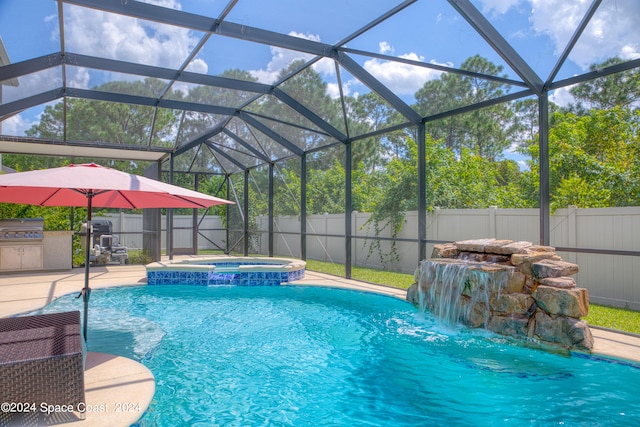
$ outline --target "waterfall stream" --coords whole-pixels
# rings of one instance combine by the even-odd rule
[[[490,304],[493,297],[499,296],[508,279],[510,273],[509,269],[491,264],[458,260],[454,262],[436,261],[429,260],[422,263],[418,286],[419,306],[421,310],[428,310],[450,327],[460,323],[474,327],[487,327],[491,314]]]

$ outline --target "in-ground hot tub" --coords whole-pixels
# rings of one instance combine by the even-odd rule
[[[240,257],[215,257],[194,260],[192,259],[153,263],[146,266],[147,272],[148,285],[183,285],[202,286],[225,285],[252,286],[275,286],[302,279],[305,272],[306,263],[301,260],[278,258]]]

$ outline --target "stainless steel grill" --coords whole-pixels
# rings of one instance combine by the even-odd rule
[[[41,218],[23,218],[19,219],[0,219],[0,241],[38,241],[44,239],[44,220]]]

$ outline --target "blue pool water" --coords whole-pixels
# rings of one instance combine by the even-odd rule
[[[640,426],[640,369],[637,365],[610,362],[582,356],[569,357],[526,348],[509,343],[505,338],[480,331],[446,329],[428,314],[421,314],[411,304],[391,297],[344,290],[307,287],[238,287],[146,286],[93,291],[90,305],[88,350],[128,356],[146,365],[155,375],[158,389],[150,407],[138,424],[142,426],[201,426],[222,425],[245,426],[490,426],[497,425]],[[44,311],[81,310],[81,302],[70,295],[46,307]]]

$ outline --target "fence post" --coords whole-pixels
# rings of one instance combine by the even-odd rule
[[[578,207],[574,205],[570,205],[568,208],[568,222],[569,226],[568,231],[569,231],[568,236],[568,247],[577,247],[577,220],[576,216]]]
[[[434,210],[431,215],[432,217],[431,228],[430,226],[431,232],[431,239],[434,240],[439,240],[439,231],[438,218],[440,214],[440,207],[435,207]]]
[[[488,211],[489,231],[489,236],[487,237],[492,237],[497,239],[497,233],[496,216],[497,206],[490,206]]]
[[[324,229],[323,234],[325,234],[324,239],[324,247],[327,248],[328,246],[328,237],[325,235],[329,233],[328,228],[328,218],[329,214],[325,212],[324,217]],[[329,261],[331,262],[333,261],[326,257],[328,254],[326,250],[325,250],[323,255],[324,259],[325,262]]]
[[[578,236],[577,215],[578,207],[574,205],[569,205],[567,211],[567,228],[568,226],[567,235],[567,247],[573,248],[577,247],[577,234]],[[563,255],[567,261],[576,262],[577,255],[575,252],[571,252],[566,255]]]

